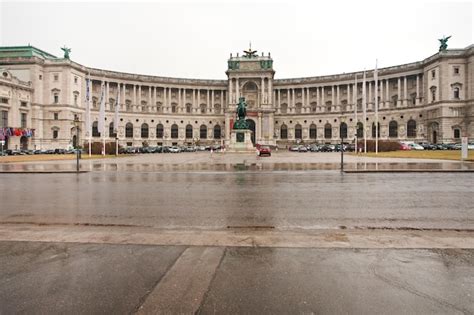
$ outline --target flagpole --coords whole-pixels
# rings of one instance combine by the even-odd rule
[[[118,82],[117,87],[117,98],[115,110],[114,125],[114,129],[116,136],[115,142],[116,144],[115,153],[117,157],[118,155],[118,151],[119,147],[118,142],[118,112],[120,104],[120,85]]]
[[[363,78],[363,97],[362,101],[363,109],[363,123],[364,131],[363,129],[364,135],[364,153],[367,153],[367,146],[366,123],[367,119],[366,106],[367,106],[366,101],[366,74],[364,69]]]
[[[355,121],[356,126],[355,129],[355,152],[357,155],[358,151],[358,142],[357,144],[358,139],[357,137],[358,133],[358,129],[357,112],[358,108],[356,107],[358,106],[357,101],[358,88],[357,85],[357,72],[355,75],[355,81],[353,95],[354,103]]]
[[[87,81],[88,86],[87,88],[89,92],[87,102],[88,102],[87,107],[87,111],[86,116],[87,114],[87,119],[86,128],[88,136],[88,147],[89,157],[91,157],[91,143],[92,139],[91,130],[91,125],[90,121],[91,117],[90,117],[92,92],[92,82],[90,78],[90,72],[88,72],[88,83]]]
[[[378,140],[379,134],[378,115],[378,76],[377,61],[378,61],[376,58],[375,73],[374,71],[375,89],[375,125],[376,131],[375,150],[375,154],[378,154]]]

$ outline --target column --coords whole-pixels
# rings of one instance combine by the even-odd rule
[[[192,92],[192,111],[190,112],[195,112],[196,110],[196,95],[195,91],[197,90],[193,89]]]
[[[389,79],[386,79],[385,82],[386,82],[385,86],[386,94],[385,92],[386,103],[386,107],[390,107],[390,104],[389,106],[391,99],[390,101],[389,85]]]
[[[302,108],[302,112],[304,112],[305,104],[305,92],[304,88],[301,88],[301,98]]]
[[[197,96],[197,107],[199,113],[200,111],[201,100],[200,89],[198,89]]]
[[[272,90],[273,92],[272,82],[269,78],[268,83],[268,92],[267,90],[268,98],[268,102],[266,103],[270,103],[270,96],[273,95]]]
[[[208,88],[206,91],[206,104],[207,112],[209,112],[210,106],[210,93]]]
[[[220,110],[219,114],[222,113],[222,112],[224,108],[224,92],[222,89],[220,92],[220,101],[221,107],[220,105],[221,110]]]
[[[123,111],[125,107],[124,104],[126,104],[126,85],[124,82],[122,85],[122,99],[121,108]]]
[[[324,86],[322,86],[321,89],[321,104],[325,110],[325,99],[324,90]]]
[[[333,84],[331,87],[331,105],[332,103],[331,107],[334,107],[335,105],[335,92]]]
[[[281,107],[281,89],[278,89],[278,109],[282,108]]]
[[[168,88],[168,106],[169,110],[171,110],[170,106],[171,108],[172,98],[172,88],[170,88],[172,87]]]
[[[162,108],[162,112],[165,112],[165,110],[167,106],[167,88],[165,87],[163,87],[163,99]]]
[[[373,109],[373,105],[372,92],[372,82],[370,81],[368,82],[367,83],[368,93],[368,97],[367,101],[368,105],[367,108],[369,110]]]
[[[211,113],[214,109],[214,90],[212,90],[211,93]]]
[[[106,104],[105,106],[106,110],[111,109],[107,107],[111,105],[109,104],[110,92],[110,88],[108,80],[106,83],[105,103]]]
[[[291,107],[290,103],[291,105],[290,98],[290,90],[288,87],[287,92],[287,108],[289,112],[290,110],[290,105]]]
[[[261,102],[260,102],[261,104],[265,103],[265,97],[264,92],[265,88],[264,83],[264,79],[262,76],[261,81]]]
[[[149,86],[148,101],[148,106],[147,106],[149,110],[151,108],[152,100],[152,88],[153,87]]]
[[[257,131],[256,129],[257,135],[257,141],[261,141],[262,135],[262,114],[260,111],[258,114],[258,118]]]
[[[292,103],[291,107],[294,113],[294,111],[296,101],[296,97],[294,88],[292,88]]]
[[[239,99],[240,95],[239,88],[239,80],[240,79],[236,78],[236,99],[235,103],[237,103]]]
[[[337,85],[336,90],[336,99],[337,107],[337,111],[340,111],[341,110],[340,97],[340,87],[341,86]]]
[[[320,111],[321,107],[320,92],[320,87],[316,87],[316,93],[317,107],[317,111],[319,111]],[[319,107],[319,110],[318,109]]]
[[[402,100],[401,93],[401,79],[399,76],[398,81],[398,97],[397,106],[401,105],[401,98]]]
[[[139,85],[138,88],[138,103],[141,107],[141,100],[142,102],[141,95],[142,97],[141,92],[141,85]]]
[[[233,90],[232,83],[232,79],[230,79],[228,83],[228,100],[229,106],[233,101],[233,95],[232,88]]]
[[[419,75],[416,75],[416,105],[419,105],[420,103],[419,85]]]
[[[346,95],[347,93],[347,105],[348,105],[346,109],[344,110],[348,111],[350,109],[350,105],[352,102],[350,88],[350,84],[347,84],[346,89],[347,91]]]
[[[178,88],[178,97],[177,108],[177,112],[181,112],[182,110],[182,89],[180,88]]]
[[[384,96],[383,85],[383,81],[384,80],[380,79],[378,81],[379,85],[380,95],[379,110],[380,109],[384,107],[384,99],[383,94]]]
[[[356,84],[354,82],[353,89],[353,101],[354,111],[357,111],[358,110],[357,106],[358,96],[358,89]]]
[[[404,90],[403,105],[406,106],[407,106],[408,95],[407,94],[407,76],[405,76],[404,79]]]
[[[133,93],[132,98],[133,102],[132,106],[132,110],[133,112],[133,108],[136,107],[137,103],[136,92],[136,86],[134,83],[133,88]]]

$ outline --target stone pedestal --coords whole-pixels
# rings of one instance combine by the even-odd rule
[[[229,151],[232,152],[254,152],[255,150],[251,140],[252,131],[247,129],[234,129],[232,130],[231,131],[231,137],[229,147]]]

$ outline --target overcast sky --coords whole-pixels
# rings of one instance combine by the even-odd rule
[[[438,39],[445,35],[453,35],[448,43],[450,48],[463,48],[473,43],[473,1],[438,2],[428,1],[381,1],[375,2],[353,1],[215,1],[97,2],[32,2],[0,0],[0,45],[6,46],[30,44],[57,56],[62,56],[61,48],[64,44],[72,48],[71,59],[86,66],[133,73],[177,77],[211,79],[226,79],[225,72],[229,54],[240,52],[248,47],[250,41],[259,54],[271,52],[276,72],[276,78],[289,78],[343,73],[372,68],[377,57],[380,67],[390,66],[422,60],[437,52],[439,47]]]

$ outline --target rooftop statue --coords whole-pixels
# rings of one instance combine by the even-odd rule
[[[445,37],[444,35],[442,39],[438,39],[440,43],[440,47],[439,49],[440,53],[441,51],[445,51],[447,48],[448,47],[447,42],[451,37],[452,36]]]
[[[245,101],[245,97],[240,97],[236,112],[237,112],[238,119],[234,124],[233,129],[249,129],[249,127],[248,123],[245,118],[246,116],[246,107],[247,105]]]
[[[243,57],[248,58],[255,58],[257,57],[256,52],[257,54],[257,50],[252,50],[251,46],[251,42],[250,41],[249,48],[248,50],[244,50],[245,56]]]
[[[65,46],[60,49],[64,51],[64,58],[66,59],[70,59],[69,56],[70,51],[71,53],[71,48],[67,48],[66,46]]]

